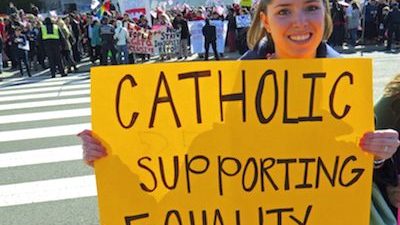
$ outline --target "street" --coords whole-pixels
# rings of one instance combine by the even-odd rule
[[[82,151],[79,140],[76,134],[85,129],[90,129],[90,77],[89,72],[81,72],[61,78],[49,79],[49,73],[38,73],[31,78],[21,77],[3,79],[0,84],[0,225],[20,225],[24,224],[35,225],[99,225],[95,179],[93,170],[82,162]],[[369,57],[374,59],[374,103],[378,100],[386,83],[390,81],[395,75],[400,73],[400,55],[388,53],[371,51],[361,54],[360,52],[343,54],[344,57]],[[234,59],[239,56],[226,54],[226,59]],[[80,69],[89,67],[81,65]]]

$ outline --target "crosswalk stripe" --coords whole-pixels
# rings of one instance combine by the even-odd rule
[[[1,86],[0,87],[1,90],[16,90],[23,88],[43,87],[55,86],[66,85],[72,85],[77,83],[82,84],[90,83],[91,82],[85,79],[81,81],[77,80],[73,83],[71,83],[75,80],[67,81],[61,81],[63,80],[53,82],[49,82],[41,81],[43,82],[25,81],[17,82],[13,83],[13,82],[5,84]]]
[[[90,94],[90,90],[87,89],[85,90],[72,91],[60,92],[46,93],[38,94],[34,94],[18,96],[8,96],[0,97],[0,102],[8,101],[25,100],[29,101],[42,98],[54,97],[58,97],[69,96],[73,97],[77,95],[79,95]]]
[[[6,153],[0,154],[0,168],[5,168],[21,166],[32,165],[46,163],[50,163],[66,161],[77,160],[82,159],[82,147],[79,145],[75,145],[73,146],[67,146],[63,147],[34,150],[20,152],[16,152]]]
[[[91,112],[90,108],[84,108],[80,109],[63,110],[33,113],[29,113],[13,115],[0,116],[0,124],[4,124],[20,122],[36,121],[54,119],[66,118],[77,117],[90,116]]]
[[[94,175],[90,175],[88,176],[83,176],[50,180],[30,182],[14,184],[4,185],[0,186],[0,207],[12,206],[35,203],[54,201],[78,198],[97,196],[96,184]]]
[[[1,103],[1,102],[10,101],[24,100],[30,101],[36,99],[46,98],[57,97],[69,96],[73,97],[77,95],[83,95],[90,94],[90,90],[86,89],[87,90],[72,91],[68,91],[54,92],[38,94],[31,94],[15,96],[8,96],[0,97],[0,105]]]
[[[83,130],[86,129],[90,129],[92,124],[88,123],[84,123],[80,124],[73,125],[57,126],[40,128],[26,129],[10,131],[6,131],[0,132],[0,142],[13,141],[28,139],[42,138],[47,137],[52,137],[77,134]]]
[[[38,88],[33,89],[29,89],[23,88],[25,89],[11,90],[1,90],[0,95],[1,96],[6,96],[24,94],[32,94],[38,92],[43,92],[62,91],[67,91],[67,90],[84,88],[88,89],[90,86],[90,84],[86,83],[88,84],[71,85],[50,87]]]
[[[34,108],[38,107],[63,105],[70,104],[89,103],[90,103],[90,97],[83,97],[79,98],[67,99],[58,100],[38,101],[33,101],[21,103],[5,104],[0,104],[0,110],[22,109],[29,108]]]

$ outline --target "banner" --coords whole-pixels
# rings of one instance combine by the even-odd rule
[[[202,31],[203,26],[204,26],[206,21],[203,20],[199,21],[188,21],[189,30],[191,35],[191,52],[194,53],[203,53],[205,52],[204,47],[204,37]],[[228,21],[214,20],[210,20],[210,24],[216,26],[217,40],[217,51],[220,53],[224,53],[225,47],[225,42],[227,33],[227,29]],[[209,52],[213,52],[211,46]]]
[[[306,224],[332,225],[345,224],[369,225],[373,162],[373,156],[367,154],[358,147],[359,138],[366,132],[374,129],[372,97],[372,63],[370,59],[316,59],[312,60],[274,60],[203,62],[99,67],[91,69],[91,98],[93,131],[108,151],[108,156],[95,163],[101,225],[168,224],[190,225],[195,224],[259,225]]]
[[[239,15],[235,17],[236,19],[236,27],[239,28],[243,28],[250,27],[251,23],[251,16],[248,14],[244,15]]]

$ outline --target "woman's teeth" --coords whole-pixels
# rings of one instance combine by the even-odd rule
[[[293,35],[289,36],[290,39],[296,41],[304,41],[309,39],[311,35],[312,34],[305,34],[303,35]]]

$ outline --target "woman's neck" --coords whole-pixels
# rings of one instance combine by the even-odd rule
[[[293,55],[289,54],[285,51],[279,50],[277,47],[275,54],[275,58],[278,59],[298,59],[296,58],[301,59],[311,59],[316,58],[317,54],[317,51],[312,52],[301,55]]]

